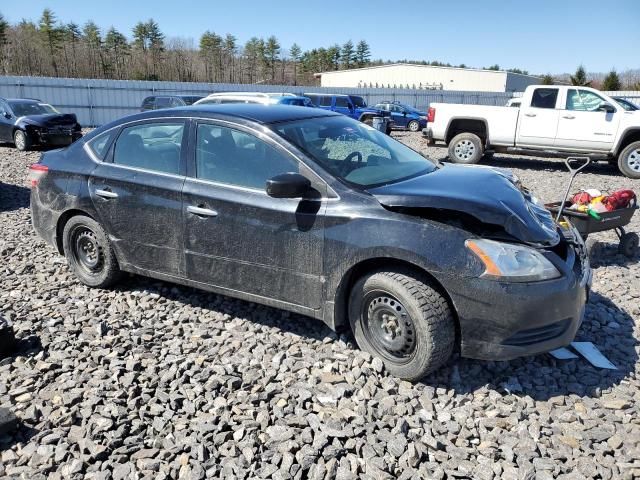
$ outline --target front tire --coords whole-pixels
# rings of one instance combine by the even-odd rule
[[[475,164],[479,162],[484,153],[484,149],[482,141],[478,136],[472,133],[462,133],[455,136],[449,143],[448,150],[448,155],[451,162],[463,164]]]
[[[63,250],[71,270],[81,282],[88,286],[98,288],[106,288],[112,285],[120,278],[121,274],[114,251],[106,233],[99,223],[87,216],[79,215],[71,218],[66,224],[63,231]]]
[[[31,140],[28,135],[24,131],[20,130],[16,130],[14,133],[14,143],[17,150],[22,151],[27,151],[31,148],[32,144]]]
[[[619,155],[618,158],[618,168],[627,178],[640,179],[640,141],[629,144]]]
[[[409,122],[407,126],[408,130],[412,132],[418,132],[420,129],[420,125],[418,121],[414,120],[413,120]]]
[[[351,291],[349,302],[349,318],[353,334],[360,348],[381,359],[390,373],[400,378],[412,381],[418,380],[445,364],[452,354],[455,341],[455,327],[452,312],[445,298],[426,281],[420,280],[409,274],[380,271],[364,277],[358,280]]]

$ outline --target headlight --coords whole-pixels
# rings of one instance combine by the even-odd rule
[[[547,280],[560,277],[561,275],[557,268],[539,252],[529,247],[484,239],[474,239],[465,241],[466,247],[473,252],[484,265],[485,270],[480,277],[495,280],[513,282],[521,282]]]

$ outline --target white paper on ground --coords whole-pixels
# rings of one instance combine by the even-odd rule
[[[557,359],[562,360],[573,359],[578,358],[578,356],[566,348],[562,347],[555,350],[549,351],[550,354]]]
[[[606,358],[592,342],[572,342],[571,345],[574,349],[589,361],[593,366],[600,368],[617,370],[617,367]]]

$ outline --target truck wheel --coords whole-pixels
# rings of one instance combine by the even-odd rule
[[[413,381],[418,380],[442,366],[451,356],[455,340],[455,327],[452,313],[445,298],[428,283],[403,273],[382,271],[364,277],[357,281],[350,293],[349,304],[349,317],[352,331],[360,348],[381,359],[390,373],[400,378]]]
[[[16,130],[14,134],[14,143],[17,150],[22,151],[28,151],[30,148],[32,143],[26,132],[20,130]]]
[[[86,285],[97,288],[106,288],[112,285],[120,278],[121,274],[116,257],[107,235],[99,223],[87,216],[80,215],[72,217],[66,224],[63,233],[63,249],[70,268],[79,280]]]
[[[420,128],[420,125],[418,121],[414,120],[413,120],[409,122],[407,126],[408,130],[412,132],[418,132]]]
[[[455,136],[450,142],[448,148],[448,155],[450,160],[455,163],[468,164],[475,164],[482,158],[484,151],[482,140],[477,135],[470,133],[462,133]]]
[[[618,156],[618,169],[627,177],[635,179],[640,179],[640,141],[636,141],[628,145]]]

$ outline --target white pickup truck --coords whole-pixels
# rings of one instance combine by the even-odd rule
[[[432,103],[428,112],[428,124],[423,133],[431,143],[442,141],[448,145],[449,157],[452,162],[471,164],[479,162],[487,149],[493,151],[536,155],[544,152],[561,155],[570,154],[584,154],[613,163],[617,162],[618,167],[625,176],[640,179],[640,111],[627,111],[614,100],[601,92],[592,88],[571,86],[528,86],[523,95],[520,108],[458,104]]]

